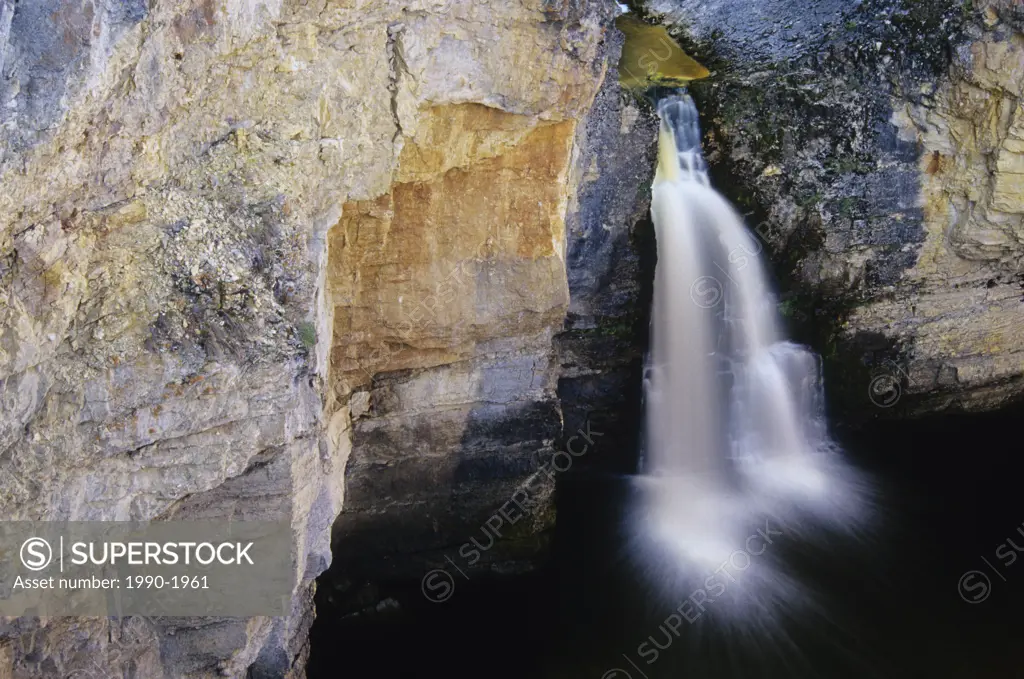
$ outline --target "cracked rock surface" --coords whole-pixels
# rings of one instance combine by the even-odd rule
[[[359,547],[342,539],[364,525],[397,526],[378,543],[410,551],[407,534],[431,544],[463,533],[445,517],[469,521],[530,475],[561,433],[556,336],[562,329],[570,298],[566,260],[566,220],[575,196],[577,132],[610,65],[606,40],[615,5],[596,1],[328,0],[0,1],[0,516],[6,519],[115,520],[289,518],[294,528],[295,582],[290,616],[272,619],[16,619],[0,623],[0,677],[298,677],[304,674],[315,579],[331,562],[331,528],[340,513],[335,545],[345,557]],[[544,494],[534,528],[550,525]]]

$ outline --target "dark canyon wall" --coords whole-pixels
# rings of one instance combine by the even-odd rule
[[[947,409],[990,410],[1017,400],[1024,389],[1024,315],[1021,264],[1024,253],[1024,195],[1019,166],[1022,63],[1019,4],[1009,2],[839,1],[834,2],[649,0],[639,4],[655,19],[671,25],[683,41],[712,67],[713,77],[695,85],[707,129],[706,146],[720,187],[743,209],[775,263],[793,330],[825,355],[834,409],[848,420],[905,415]]]

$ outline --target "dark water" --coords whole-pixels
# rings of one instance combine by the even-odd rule
[[[877,479],[875,528],[859,538],[819,531],[811,541],[794,534],[773,535],[772,558],[784,573],[803,582],[806,592],[795,602],[768,592],[760,598],[761,607],[737,620],[725,600],[707,603],[698,618],[686,592],[667,597],[657,593],[633,565],[622,521],[623,505],[631,490],[627,478],[567,473],[559,488],[559,521],[550,562],[534,576],[491,580],[456,581],[452,598],[438,605],[424,599],[419,582],[382,585],[380,594],[397,602],[398,608],[341,620],[321,619],[314,630],[310,677],[546,677],[604,679],[691,677],[697,679],[798,678],[1024,677],[1024,552],[1024,505],[1018,458],[1023,451],[1019,413],[992,417],[945,417],[918,423],[901,423],[843,437],[850,457]]]

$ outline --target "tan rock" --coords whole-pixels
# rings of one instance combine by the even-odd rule
[[[346,402],[351,390],[383,371],[425,370],[416,416],[432,419],[458,396],[469,410],[498,397],[527,407],[540,402],[546,425],[559,420],[552,402],[551,336],[561,326],[568,303],[564,250],[573,135],[607,68],[599,49],[610,10],[596,4],[442,0],[388,1],[193,0],[138,3],[137,12],[87,14],[64,0],[39,0],[53,10],[29,30],[15,13],[0,89],[0,428],[0,518],[149,519],[270,510],[290,515],[299,552],[290,617],[212,623],[206,628],[146,624],[129,634],[113,623],[27,622],[0,641],[0,674],[10,661],[14,677],[39,676],[35,658],[54,659],[62,676],[74,675],[107,647],[61,656],[69,641],[114,639],[111,666],[134,666],[139,676],[241,676],[259,658],[285,658],[289,667],[261,667],[268,676],[302,676],[314,578],[330,563],[330,528],[341,509],[345,468],[369,449],[353,438],[352,413],[362,426],[397,432],[408,422],[379,418],[380,403],[364,395],[351,411]],[[419,442],[454,460],[460,451],[454,429]],[[68,39],[36,48],[29,41],[58,27]],[[460,379],[469,360],[475,361],[473,390]],[[31,652],[22,643],[35,637],[45,643]]]
[[[1011,395],[1005,386],[1024,371],[1024,312],[1019,301],[1019,284],[1008,271],[1017,271],[1024,258],[1024,113],[1016,99],[1024,79],[1024,56],[1018,39],[1006,40],[989,31],[971,46],[972,60],[970,71],[956,72],[935,94],[936,103],[927,108],[906,109],[893,120],[908,138],[921,142],[925,151],[921,179],[926,238],[916,265],[905,275],[908,299],[876,301],[858,308],[849,321],[852,328],[877,331],[899,341],[913,342],[914,358],[907,370],[918,376],[911,384],[911,393],[954,392],[963,406],[981,409],[993,407]],[[952,381],[938,382],[949,374]]]
[[[365,382],[375,373],[443,364],[472,356],[475,344],[489,339],[529,334],[560,324],[568,303],[564,260],[565,184],[575,123],[540,124],[527,133],[519,131],[532,121],[478,106],[453,110],[431,109],[429,114],[434,120],[420,126],[445,146],[424,151],[418,144],[406,145],[402,155],[414,168],[398,176],[414,175],[421,181],[397,183],[389,194],[375,201],[345,204],[341,222],[331,233],[332,266],[329,275],[331,296],[334,301],[335,337],[344,341],[335,348],[334,363],[342,394]],[[452,128],[465,128],[464,147],[446,145]],[[509,127],[521,141],[515,146],[500,138]]]

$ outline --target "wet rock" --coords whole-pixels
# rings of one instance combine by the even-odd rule
[[[634,471],[640,426],[642,365],[647,345],[655,258],[653,228],[648,219],[650,188],[656,164],[658,122],[650,104],[625,92],[614,79],[607,79],[596,99],[585,126],[580,130],[576,146],[582,151],[576,166],[580,176],[578,193],[568,219],[568,277],[571,299],[563,333],[558,336],[561,371],[558,389],[564,420],[565,442],[588,425],[605,436],[578,461],[579,466],[618,472]]]
[[[707,133],[705,143],[718,185],[741,207],[771,254],[783,293],[782,306],[798,336],[824,354],[833,403],[851,420],[955,408],[996,409],[1024,392],[1024,336],[1008,329],[1024,327],[1020,271],[1024,242],[1020,230],[1016,114],[1021,78],[1019,6],[1006,2],[961,3],[866,0],[822,3],[729,1],[711,4],[678,0],[650,0],[641,4],[653,16],[671,25],[685,45],[712,68],[712,79],[692,86],[701,104]],[[880,370],[897,378],[901,398],[881,409],[872,402],[870,384]]]

